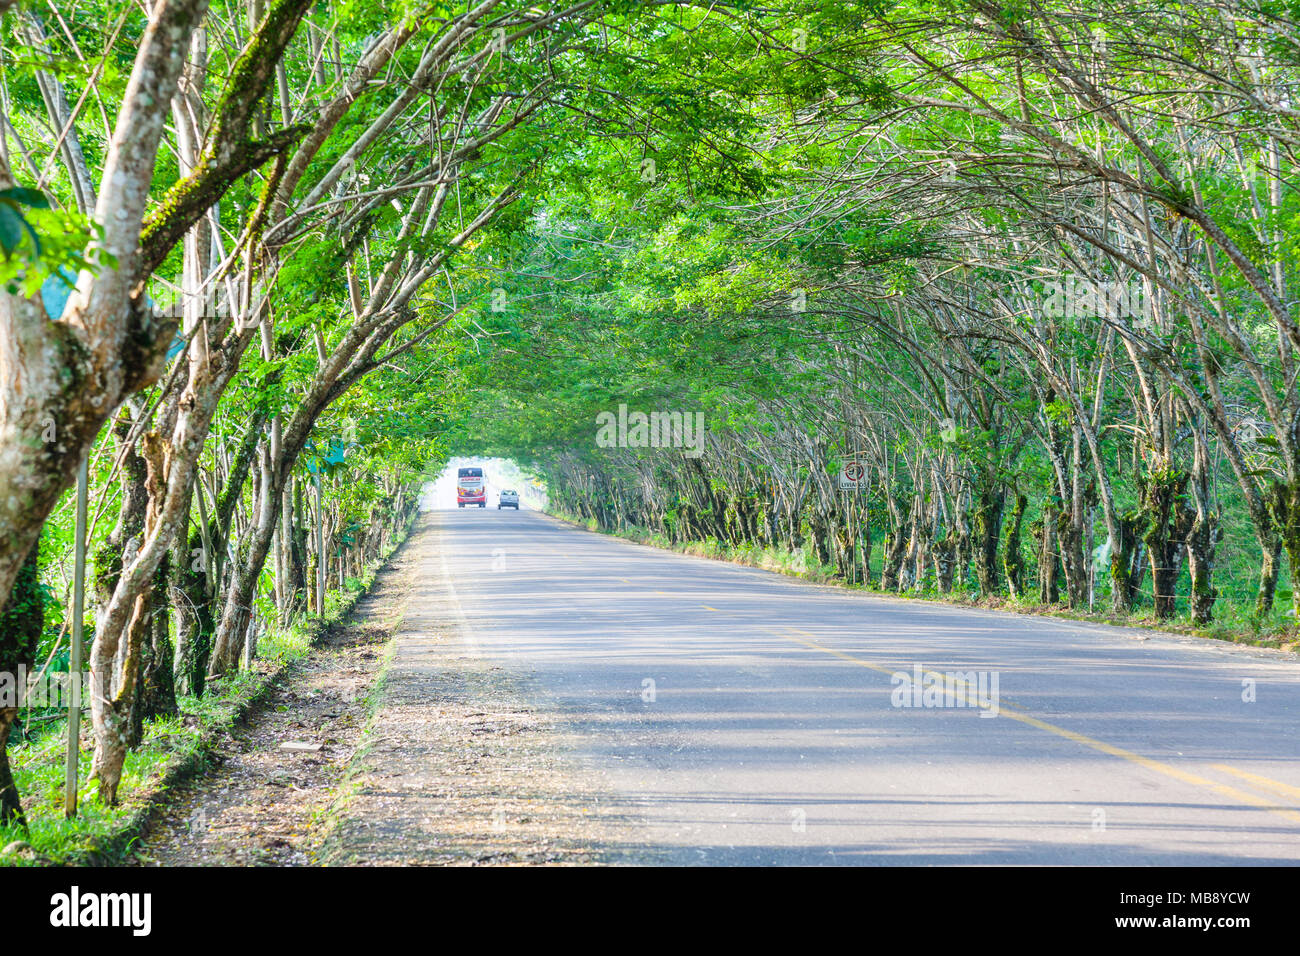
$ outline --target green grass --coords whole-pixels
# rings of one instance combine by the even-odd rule
[[[44,722],[40,733],[8,748],[28,824],[27,829],[15,824],[0,827],[0,848],[14,841],[25,841],[35,850],[33,858],[12,854],[0,856],[0,866],[50,863],[115,862],[129,851],[150,807],[171,786],[204,768],[214,737],[237,722],[287,666],[305,656],[321,622],[305,618],[286,631],[269,633],[260,639],[257,666],[216,683],[202,698],[184,697],[178,700],[179,715],[147,721],[142,746],[126,755],[117,806],[109,807],[99,800],[96,782],[88,779],[93,748],[88,715],[83,715],[77,816],[69,821],[64,814],[64,774],[67,726],[66,718]]]
[[[407,536],[398,535],[376,564],[360,578],[348,578],[346,591],[327,591],[325,617],[302,616],[289,629],[269,631],[259,639],[256,666],[214,683],[202,698],[185,697],[178,700],[180,715],[148,721],[141,747],[126,754],[117,807],[106,806],[98,799],[96,782],[88,780],[93,746],[87,714],[83,715],[77,816],[69,821],[64,814],[64,778],[67,718],[44,719],[29,736],[11,738],[8,752],[27,818],[27,828],[12,824],[0,827],[0,850],[18,840],[30,845],[34,854],[0,854],[0,866],[59,864],[116,863],[129,854],[149,816],[170,788],[204,770],[222,732],[237,724],[291,665],[307,655],[318,636],[347,615],[373,582],[376,571]]]

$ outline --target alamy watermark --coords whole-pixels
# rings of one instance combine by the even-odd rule
[[[896,708],[979,708],[981,717],[996,717],[999,712],[999,671],[959,671],[943,672],[925,671],[920,664],[915,664],[911,672],[899,671],[891,675],[891,705]]]
[[[16,672],[0,671],[0,708],[40,708],[78,706],[88,706],[93,694],[102,684],[91,671],[83,671],[75,675],[69,672],[43,672],[29,673],[24,665],[20,665]]]
[[[150,936],[152,924],[152,894],[147,892],[83,892],[78,885],[72,885],[67,893],[55,893],[50,899],[51,910],[49,920],[51,926],[57,928],[76,928],[81,927],[130,929],[135,937]]]
[[[1126,319],[1141,325],[1150,321],[1152,317],[1150,297],[1146,293],[1145,284],[1139,280],[1117,281],[1099,281],[1073,273],[1066,273],[1059,279],[1049,280],[1043,284],[1047,297],[1043,304],[1043,311],[1050,318],[1081,318],[1088,317]]]
[[[686,448],[686,457],[699,458],[704,452],[704,412],[659,411],[645,412],[628,410],[626,403],[619,405],[617,413],[607,411],[599,413],[594,420],[597,426],[596,445],[602,448]]]

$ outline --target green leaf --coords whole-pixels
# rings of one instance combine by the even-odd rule
[[[31,188],[15,186],[4,190],[0,190],[0,199],[10,199],[14,201],[34,208],[49,209],[50,204],[47,196],[39,190]]]
[[[12,205],[5,203],[0,203],[0,247],[7,259],[20,243],[26,223]]]

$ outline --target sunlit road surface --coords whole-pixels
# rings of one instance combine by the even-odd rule
[[[1281,655],[1209,641],[1160,636],[1139,640],[1134,631],[873,596],[806,584],[771,573],[661,551],[578,529],[534,512],[489,509],[437,512],[447,572],[466,619],[471,650],[528,679],[537,706],[557,712],[576,737],[578,755],[610,795],[601,809],[613,845],[628,861],[685,864],[1014,864],[1151,865],[1291,864],[1300,863],[1300,663]],[[985,672],[985,688],[954,684],[911,707],[917,665],[923,691],[933,674]],[[990,687],[998,680],[996,716]]]

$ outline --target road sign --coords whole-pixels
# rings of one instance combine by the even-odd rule
[[[861,461],[851,460],[845,462],[840,474],[839,487],[843,490],[855,490],[866,486],[866,467]]]

